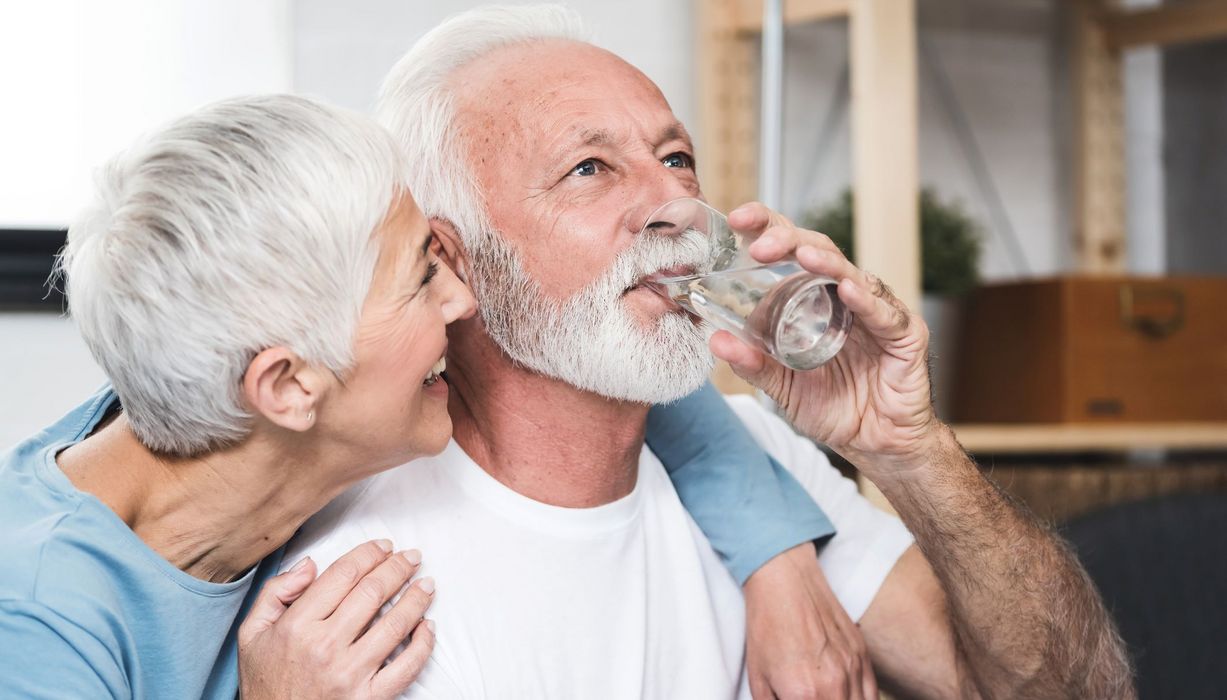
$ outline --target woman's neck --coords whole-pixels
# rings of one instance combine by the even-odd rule
[[[347,487],[350,482],[331,483],[326,476],[343,473],[343,469],[329,470],[269,445],[251,437],[240,446],[211,452],[198,458],[167,458],[151,452],[137,440],[123,414],[56,458],[60,468],[78,489],[93,495],[114,511],[143,542],[174,566],[199,579],[215,582],[234,581],[291,538],[302,523]]]

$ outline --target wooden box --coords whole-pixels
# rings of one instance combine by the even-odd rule
[[[968,302],[959,344],[952,416],[957,422],[1142,422],[1227,420],[1227,278],[1066,277],[1057,279],[986,286],[977,290]]]

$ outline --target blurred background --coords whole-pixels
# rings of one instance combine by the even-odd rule
[[[1227,585],[1223,492],[1227,491],[1227,293],[1227,0],[787,0],[571,0],[605,45],[654,79],[696,138],[705,193],[722,209],[757,197],[831,237],[923,313],[934,332],[935,382],[940,411],[999,484],[1068,532],[1121,618],[1150,695],[1191,697],[1226,685],[1227,622],[1213,593]],[[466,0],[38,0],[5,0],[0,10],[0,450],[66,412],[104,380],[45,281],[67,225],[89,197],[91,170],[139,134],[203,103],[238,94],[293,90],[367,112],[383,75],[416,38],[447,16],[477,4]],[[726,391],[745,390],[725,372],[717,380]]]

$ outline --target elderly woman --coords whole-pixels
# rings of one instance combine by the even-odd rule
[[[276,634],[274,624],[290,599],[253,600],[260,583],[276,565],[276,553],[305,519],[350,485],[374,473],[441,450],[451,435],[446,384],[440,380],[448,323],[474,312],[473,297],[432,252],[431,227],[401,186],[405,165],[387,134],[362,117],[296,97],[274,96],[222,102],[179,120],[109,163],[99,178],[98,201],[71,230],[62,262],[72,314],[112,385],[0,460],[0,648],[3,695],[67,697],[234,697],[237,689],[235,617],[254,601],[253,623],[244,630],[244,695],[293,695],[279,669],[290,669],[315,691],[391,696],[408,686],[429,654],[433,628],[421,622],[434,585],[418,580],[393,611],[368,627],[377,609],[410,579],[421,555],[392,551],[388,542],[367,543],[333,566],[284,615],[299,635]],[[304,591],[317,573],[308,561],[285,582],[291,591]],[[330,652],[316,664],[295,663],[306,643]],[[411,644],[390,663],[383,663],[413,630]]]

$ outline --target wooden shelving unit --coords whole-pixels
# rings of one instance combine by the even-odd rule
[[[856,255],[861,264],[888,280],[904,303],[916,309],[920,300],[919,218],[916,206],[918,167],[916,0],[786,0],[782,9],[785,24],[846,18],[850,38],[851,106]],[[1075,187],[1072,236],[1079,274],[1119,275],[1126,265],[1124,135],[1122,52],[1136,46],[1173,44],[1227,37],[1227,0],[1197,0],[1141,10],[1125,9],[1118,0],[1069,0],[1069,14],[1075,114],[1071,162]],[[700,131],[706,154],[699,162],[706,195],[714,205],[726,209],[756,197],[757,93],[755,46],[762,30],[763,0],[697,0]],[[974,454],[1122,453],[1137,449],[1227,451],[1227,423],[1219,424],[1069,425],[955,425],[960,440]],[[725,367],[716,371],[715,382],[724,392],[748,391],[749,387]],[[862,482],[862,489],[876,504],[890,509],[873,484]]]

